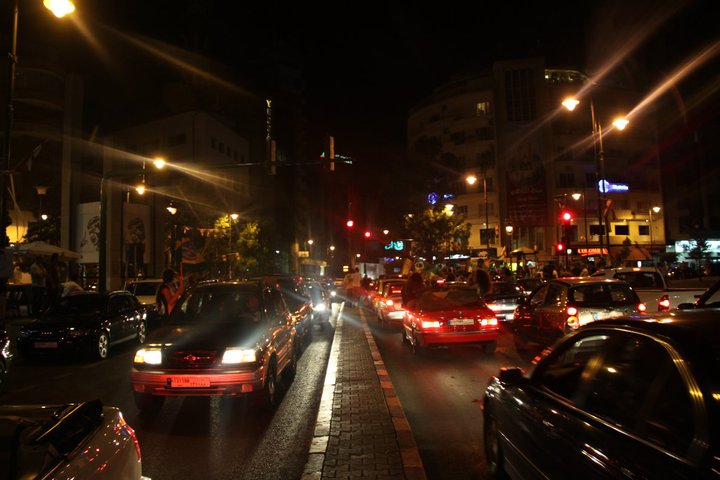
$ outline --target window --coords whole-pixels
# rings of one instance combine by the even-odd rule
[[[487,102],[480,102],[476,104],[476,116],[486,116],[490,114],[490,102],[485,101]]]
[[[639,225],[638,228],[638,234],[641,236],[649,236],[650,234],[650,229],[648,225]]]
[[[575,187],[574,173],[570,172],[571,173],[560,173],[559,176],[559,182],[558,187]]]
[[[547,362],[542,365],[533,379],[537,381],[542,387],[570,401],[576,402],[575,396],[580,386],[581,380],[586,370],[592,370],[598,362],[603,347],[609,337],[605,335],[592,335],[577,339],[569,345],[565,345],[551,355]]]
[[[596,174],[594,173],[586,173],[585,178],[586,186],[594,186],[596,183]]]
[[[594,236],[600,235],[604,235],[605,233],[605,229],[603,225],[590,225],[590,235],[596,235]]]
[[[545,305],[560,305],[562,301],[563,293],[563,289],[559,286],[554,284],[550,284],[545,299]]]
[[[537,291],[530,297],[529,302],[530,306],[535,306],[542,305],[544,300],[545,295],[548,290],[549,286],[545,285]]]
[[[487,245],[494,244],[495,236],[495,230],[492,228],[486,228],[480,229],[481,245]]]
[[[628,236],[629,234],[629,226],[627,225],[623,225],[615,224],[614,227],[615,235],[619,236],[623,235]]]
[[[463,205],[464,206],[457,206],[456,209],[457,213],[467,216],[468,211],[468,207]]]
[[[505,72],[505,96],[507,116],[508,121],[521,122],[525,122],[535,119],[536,115],[535,95],[533,73],[533,69],[518,69],[516,70],[510,70]]]
[[[487,192],[493,192],[494,190],[493,178],[492,177],[488,177],[487,179],[486,177],[485,185],[487,189]]]

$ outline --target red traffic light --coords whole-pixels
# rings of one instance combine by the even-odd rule
[[[348,219],[346,223],[347,228],[352,228],[354,225],[354,221],[352,219]]]
[[[570,222],[573,218],[572,212],[568,211],[563,211],[561,215],[562,220],[565,222]]]
[[[563,252],[565,250],[565,246],[561,243],[560,243],[556,245],[556,250],[559,252]]]
[[[365,231],[364,236],[366,238],[370,238],[371,236],[371,232],[369,231]]]

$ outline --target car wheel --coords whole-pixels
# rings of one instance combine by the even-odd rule
[[[146,340],[147,332],[147,330],[146,323],[142,321],[138,324],[137,331],[137,343],[140,345],[144,344]]]
[[[493,478],[505,478],[504,467],[504,459],[500,442],[500,438],[496,420],[491,413],[486,413],[484,420],[483,438],[484,440],[485,455],[488,466],[488,470]]]
[[[95,353],[96,357],[102,360],[106,359],[109,354],[109,338],[107,332],[101,332],[98,336],[96,343],[96,349]]]
[[[496,350],[497,346],[497,342],[495,341],[491,341],[493,342],[488,342],[483,345],[484,353],[487,354],[493,354]]]
[[[416,336],[413,334],[411,341],[410,339],[410,343],[413,353],[417,356],[418,356],[424,353],[425,349],[425,347],[421,346],[418,341]]]
[[[140,411],[147,413],[155,413],[159,411],[164,403],[166,397],[159,396],[155,396],[146,393],[134,392],[134,400],[137,407]]]
[[[261,407],[268,410],[274,409],[279,404],[279,395],[277,377],[274,364],[267,373],[266,380],[261,395]]]

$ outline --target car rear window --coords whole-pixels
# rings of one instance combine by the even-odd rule
[[[452,309],[467,306],[481,305],[482,303],[479,298],[476,291],[469,289],[451,289],[453,290],[426,292],[420,297],[417,303],[419,309],[427,311],[439,311]]]
[[[662,288],[663,286],[662,280],[659,274],[655,272],[631,271],[633,272],[617,272],[614,276],[614,278],[627,282],[634,288]]]
[[[589,284],[577,286],[570,289],[568,295],[568,299],[572,304],[577,305],[618,306],[625,306],[639,303],[639,299],[636,294],[629,285],[621,284],[616,284],[601,283],[597,284]]]

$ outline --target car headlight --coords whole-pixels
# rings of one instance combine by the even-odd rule
[[[333,289],[330,293],[331,296],[333,297],[337,295],[337,292],[334,290]]]
[[[322,303],[318,304],[315,304],[313,308],[315,312],[324,312],[326,309],[326,305]]]
[[[145,348],[137,351],[134,358],[134,363],[141,364],[156,365],[160,365],[162,362],[162,353],[160,349]]]
[[[227,348],[223,354],[222,363],[225,364],[229,364],[252,363],[256,361],[256,354],[255,350],[251,349],[233,348]]]

